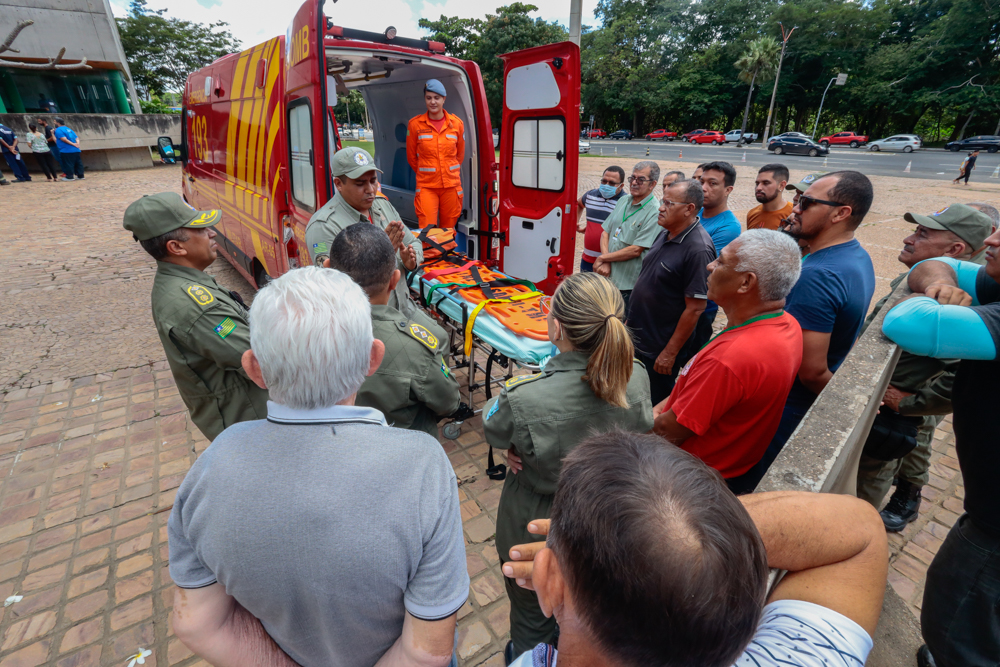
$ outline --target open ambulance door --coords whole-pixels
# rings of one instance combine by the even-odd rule
[[[580,85],[580,49],[572,42],[562,42],[515,52],[500,56],[504,61],[504,77],[500,151],[500,229],[506,236],[500,268],[511,276],[532,281],[539,289],[551,294],[565,276],[573,272],[576,238]]]
[[[285,70],[284,103],[287,150],[287,195],[290,221],[298,238],[304,241],[304,229],[313,213],[332,197],[332,180],[329,176],[330,139],[327,132],[328,116],[326,98],[325,52],[322,44],[326,19],[323,13],[323,0],[306,0],[299,9],[288,28],[285,43]]]

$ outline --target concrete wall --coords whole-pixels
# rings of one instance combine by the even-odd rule
[[[180,144],[181,134],[181,114],[159,115],[149,114],[141,115],[66,114],[60,115],[77,134],[81,142],[82,156],[85,167],[92,170],[106,170],[129,169],[152,166],[153,162],[149,149],[155,145],[159,136],[170,136],[176,146]],[[0,114],[0,123],[11,127],[19,136],[21,152],[26,155],[32,152],[24,140],[28,124],[35,121],[39,114]],[[42,115],[54,127],[53,115]],[[32,157],[25,162],[32,170],[35,161]]]
[[[857,470],[861,452],[900,353],[899,348],[881,333],[882,320],[892,305],[910,291],[904,282],[896,290],[889,301],[859,340],[798,427],[757,488],[757,492],[784,490],[856,494]],[[916,619],[892,588],[887,585],[882,615],[874,639],[874,648],[867,664],[879,667],[911,666],[915,663],[915,652],[923,642]]]

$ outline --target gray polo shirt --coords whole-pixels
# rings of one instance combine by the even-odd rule
[[[439,620],[454,614],[467,600],[469,586],[456,480],[452,467],[440,444],[426,433],[388,427],[381,413],[368,407],[341,406],[309,411],[294,410],[268,401],[268,419],[235,424],[219,435],[194,464],[178,491],[169,522],[170,576],[180,588],[200,588],[217,582],[264,625],[265,630],[290,657],[304,667],[336,665],[371,667],[401,635],[405,611],[422,620]]]
[[[633,289],[641,269],[643,259],[661,230],[657,223],[659,202],[655,195],[651,194],[638,205],[633,204],[632,197],[626,194],[618,202],[614,210],[603,224],[603,230],[609,234],[608,251],[614,252],[633,245],[645,248],[639,257],[630,260],[610,263],[611,271],[610,280],[620,290],[626,291]]]

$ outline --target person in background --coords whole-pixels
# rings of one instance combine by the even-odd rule
[[[64,167],[65,177],[61,178],[62,181],[70,181],[75,179],[84,180],[84,170],[81,155],[80,142],[75,132],[65,125],[65,121],[58,116],[55,120],[56,127],[54,134],[55,138],[59,145],[59,153]]]
[[[461,168],[465,153],[465,133],[463,121],[457,116],[444,110],[447,93],[444,85],[438,79],[429,79],[422,90],[427,112],[414,117],[408,123],[406,145],[408,162],[416,174],[416,195],[414,201],[415,210],[420,228],[436,225],[443,228],[454,228],[462,211],[463,193],[461,179]]]
[[[938,359],[901,352],[860,460],[857,483],[857,496],[879,508],[891,486],[895,484],[896,490],[880,514],[888,532],[899,532],[918,517],[922,488],[928,481],[934,431],[946,415],[952,412],[951,393],[959,360]],[[876,305],[865,323],[865,329],[881,310],[891,295],[916,264],[930,258],[945,257],[969,262],[992,232],[993,224],[989,216],[967,205],[953,204],[927,216],[906,212],[904,219],[917,225],[915,231],[903,241],[904,245],[898,260],[908,268],[890,283],[889,292]],[[895,443],[905,443],[913,448],[902,456],[892,455]]]
[[[633,167],[632,175],[628,178],[630,197],[621,197],[614,210],[605,221],[601,238],[601,255],[594,260],[593,270],[611,281],[621,291],[627,313],[629,309],[629,300],[645,256],[660,230],[656,223],[658,203],[653,192],[659,181],[659,165],[653,161],[641,161]]]
[[[729,325],[693,357],[679,373],[670,397],[654,407],[654,432],[689,452],[720,472],[734,494],[751,493],[753,488],[741,483],[741,477],[760,460],[778,427],[782,409],[802,362],[802,333],[797,320],[783,310],[785,299],[800,274],[800,254],[797,244],[788,236],[772,230],[750,230],[728,245],[709,266],[708,295],[725,311]]]
[[[975,165],[979,155],[979,150],[978,149],[969,153],[961,165],[959,176],[953,180],[953,184],[958,184],[958,182],[964,178],[965,185],[968,186],[968,182],[972,172],[975,168]]]
[[[679,180],[686,180],[683,172],[674,170],[676,171],[670,171],[665,173],[662,178],[662,191],[666,191],[667,188],[675,182]]]
[[[708,265],[717,257],[711,238],[699,222],[697,215],[703,204],[702,184],[692,180],[674,182],[665,193],[659,210],[658,225],[663,231],[657,236],[644,260],[636,284],[627,321],[636,342],[636,356],[643,364],[649,379],[653,405],[658,404],[669,396],[679,371],[698,350],[693,334],[707,299]]]
[[[624,304],[617,289],[606,278],[594,273],[578,273],[564,279],[553,296],[547,320],[549,338],[559,350],[540,374],[515,377],[507,382],[499,397],[483,407],[483,428],[489,446],[507,450],[511,471],[505,481],[496,518],[496,548],[505,562],[511,546],[533,539],[525,529],[531,519],[548,517],[563,458],[590,433],[616,428],[647,433],[653,423],[648,381],[640,363],[633,358],[633,343],[624,322]],[[510,603],[510,641],[505,652],[508,661],[541,642],[552,642],[557,631],[555,622],[541,613],[535,595],[505,578],[505,584]]]
[[[36,121],[36,123],[44,134],[51,154],[59,166],[59,172],[65,175],[65,169],[59,151],[59,142],[56,140],[53,129],[44,118],[40,117]]]
[[[38,131],[38,127],[34,124],[29,124],[29,131],[26,138],[32,149],[33,154],[37,163],[49,182],[54,182],[58,177],[58,172],[55,163],[44,134]]]
[[[186,646],[209,663],[220,667],[366,665],[444,667],[453,661],[457,612],[468,598],[469,586],[456,477],[441,444],[425,433],[389,427],[379,411],[355,405],[355,397],[365,377],[377,371],[385,346],[373,336],[368,302],[361,288],[342,272],[308,266],[286,272],[257,292],[251,314],[250,348],[243,356],[244,369],[262,389],[270,391],[266,419],[236,424],[222,433],[194,463],[177,492],[168,523],[170,577],[176,587],[171,628]]]
[[[11,169],[17,182],[28,182],[32,180],[28,172],[18,148],[18,140],[15,132],[9,127],[0,122],[0,149],[8,165]]]
[[[984,202],[967,202],[967,205],[987,215],[992,220],[992,232],[995,232],[1000,226],[1000,210],[993,206]],[[988,247],[984,245],[975,253],[971,261],[975,262],[981,265],[985,263],[985,253]]]
[[[733,497],[717,473],[691,455],[648,435],[617,432],[592,436],[566,458],[550,519],[533,521],[528,531],[547,540],[513,547],[519,558],[502,566],[505,575],[536,591],[543,612],[559,621],[558,646],[541,645],[514,661],[513,667],[648,667],[652,665],[715,667],[769,667],[862,666],[866,661],[881,611],[887,578],[888,544],[875,511],[864,502],[846,495],[793,492],[772,492]],[[769,568],[788,571],[768,592]]]
[[[700,180],[704,167],[706,163],[702,163],[697,166],[692,174],[691,179],[700,182]],[[701,216],[702,212],[700,210],[697,215]]]
[[[837,171],[825,175],[813,181],[794,207],[786,233],[809,246],[810,252],[803,260],[800,278],[786,299],[786,311],[797,319],[803,330],[803,352],[801,368],[784,407],[779,427],[765,455],[747,478],[755,487],[817,397],[843,362],[859,335],[875,289],[875,275],[871,258],[855,237],[855,232],[869,210],[873,199],[873,188],[869,179],[857,171]]]
[[[964,485],[964,514],[955,522],[928,569],[921,608],[921,629],[926,644],[916,655],[919,667],[948,667],[995,664],[1000,653],[1000,500],[995,486],[1000,463],[1000,449],[997,445],[996,411],[1000,401],[998,351],[1000,347],[1000,232],[995,232],[984,241],[987,247],[985,266],[944,257],[925,260],[909,271],[908,286],[915,293],[892,308],[883,321],[882,332],[910,354],[944,359],[960,358],[952,392],[955,447]]]
[[[701,224],[711,237],[717,255],[741,233],[741,225],[728,206],[728,198],[734,188],[736,177],[736,170],[729,162],[717,161],[703,164],[700,179],[704,196],[704,208],[700,214]],[[704,312],[699,319],[694,336],[697,350],[708,341],[712,334],[714,321],[718,311],[718,305],[709,299]]]
[[[584,234],[584,247],[581,259],[580,272],[593,272],[593,263],[601,254],[601,238],[604,223],[623,195],[625,172],[620,166],[609,166],[602,175],[599,187],[588,191],[578,201],[578,210],[585,218],[582,224],[578,222],[577,232]]]
[[[39,95],[38,105],[40,110],[44,113],[57,113],[58,111],[57,107],[54,101],[49,98],[41,91]]]
[[[816,172],[807,175],[799,182],[792,184],[788,184],[785,189],[794,193],[792,196],[792,208],[797,204],[800,196],[808,189],[809,185],[821,176],[829,172]],[[790,212],[788,216],[779,221],[779,231],[786,232],[791,223],[791,215]],[[803,256],[804,257],[809,254],[809,249],[808,242],[803,239],[797,239],[799,245]]]
[[[449,337],[440,327],[406,318],[401,312],[388,304],[401,277],[392,243],[383,231],[368,223],[354,223],[338,234],[330,247],[330,268],[344,272],[365,291],[371,305],[372,326],[375,338],[383,342],[386,350],[385,358],[377,371],[365,379],[358,392],[356,404],[374,408],[382,412],[391,426],[424,431],[437,439],[439,419],[457,412],[460,402],[460,386],[450,371],[446,359]]]
[[[784,201],[782,195],[789,179],[789,171],[784,164],[772,163],[761,167],[756,178],[755,189],[755,198],[760,204],[747,212],[746,226],[748,230],[760,228],[778,231],[781,221],[790,215],[793,207],[793,203]]]

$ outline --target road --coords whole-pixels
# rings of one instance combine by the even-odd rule
[[[924,149],[908,154],[869,151],[865,146],[857,149],[835,147],[831,149],[829,156],[812,158],[807,156],[776,155],[764,149],[760,143],[737,149],[734,144],[719,146],[691,144],[677,140],[673,142],[635,140],[627,141],[596,139],[591,141],[590,155],[599,157],[617,154],[628,157],[645,157],[647,148],[652,159],[688,162],[694,165],[713,160],[729,161],[738,167],[744,165],[754,169],[771,162],[780,162],[793,169],[832,171],[839,169],[853,169],[867,174],[951,181],[956,177],[965,154],[961,152],[952,153],[939,149]],[[972,177],[972,181],[989,181],[1000,163],[1000,155],[984,153],[980,155]],[[909,164],[910,172],[904,171]]]

